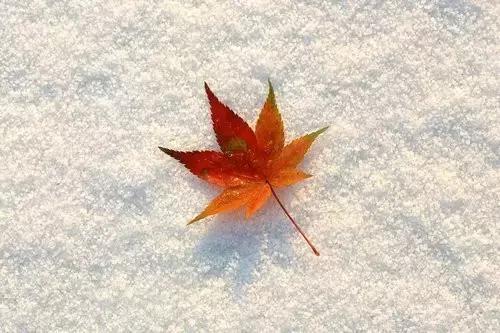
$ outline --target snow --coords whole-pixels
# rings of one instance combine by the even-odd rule
[[[500,150],[499,1],[438,0],[393,2],[303,1],[95,1],[9,0],[0,2],[0,330],[7,332],[88,331],[227,332],[440,331],[500,332],[500,232]],[[315,177],[279,192],[284,203],[321,252],[316,258],[273,200],[256,217],[247,222],[241,212],[225,214],[190,227],[185,226],[217,192],[157,149],[158,145],[185,150],[215,147],[203,82],[253,125],[265,97],[268,77],[272,80],[289,139],[330,124],[314,145],[302,166]]]

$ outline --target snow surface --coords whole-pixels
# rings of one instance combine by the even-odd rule
[[[251,332],[414,331],[500,331],[500,231],[500,96],[500,2],[455,0],[385,2],[315,1],[54,1],[1,0],[0,9],[0,332],[86,331]],[[190,227],[184,226],[218,191],[197,179],[157,149],[158,145],[187,150],[216,147],[203,88],[205,79],[219,96],[253,125],[266,94],[268,76],[273,81],[289,139],[330,124],[331,128],[316,141],[303,166],[316,177],[279,192],[288,208],[323,254],[315,258],[273,200],[253,219],[246,223],[241,212],[223,215]]]

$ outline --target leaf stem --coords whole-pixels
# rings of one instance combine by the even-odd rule
[[[291,216],[286,209],[278,197],[272,185],[267,181],[268,184],[274,197],[282,209],[290,220],[297,230],[302,236],[310,247],[313,252],[316,256],[319,256],[320,254],[299,226]]]

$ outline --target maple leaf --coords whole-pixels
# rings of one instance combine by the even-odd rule
[[[273,88],[269,80],[269,89],[267,98],[260,113],[254,132],[246,122],[219,100],[205,82],[205,88],[210,106],[214,132],[221,151],[200,151],[182,152],[160,147],[159,149],[184,164],[193,174],[210,183],[220,186],[223,190],[203,211],[187,224],[191,224],[204,218],[221,212],[233,210],[244,207],[246,211],[246,217],[250,218],[273,196],[298,231],[303,237],[316,255],[320,254],[288,212],[276,194],[275,189],[291,185],[312,176],[298,169],[299,164],[316,138],[329,127],[326,127],[296,139],[285,145],[285,138],[283,122],[277,106]]]

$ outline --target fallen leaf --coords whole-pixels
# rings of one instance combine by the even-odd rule
[[[221,151],[200,151],[184,152],[158,147],[164,152],[179,161],[195,175],[206,181],[221,187],[223,191],[198,215],[187,224],[191,224],[211,215],[246,207],[246,217],[250,218],[273,196],[295,227],[304,238],[315,254],[319,253],[295,221],[290,215],[278,197],[274,189],[291,185],[312,176],[298,169],[299,164],[318,135],[325,131],[327,127],[298,138],[285,145],[285,138],[283,122],[277,106],[273,88],[270,81],[268,95],[257,121],[255,133],[245,121],[219,100],[205,82],[205,89],[209,101],[214,131]]]

